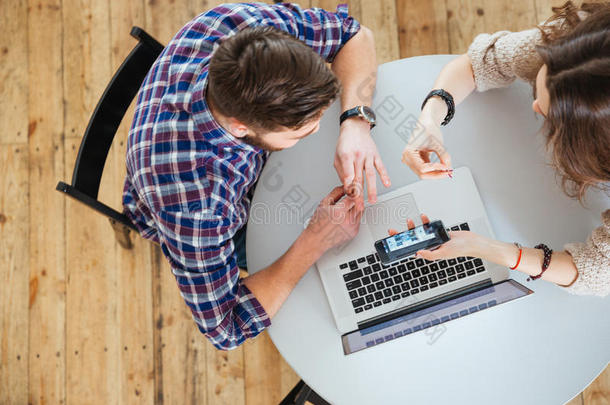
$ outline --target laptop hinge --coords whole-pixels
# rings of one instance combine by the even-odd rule
[[[477,282],[443,294],[421,301],[409,306],[400,308],[395,310],[358,323],[358,330],[365,329],[395,318],[406,315],[410,313],[418,311],[463,295],[471,293],[493,285],[492,280],[488,278]]]

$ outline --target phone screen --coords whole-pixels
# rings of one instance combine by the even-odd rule
[[[395,235],[384,240],[387,253],[388,252],[393,252],[406,247],[415,245],[421,242],[436,238],[436,233],[432,227],[425,228],[421,226]]]
[[[382,262],[387,263],[395,261],[415,254],[418,250],[427,249],[438,246],[450,239],[443,225],[442,221],[436,221],[400,233],[378,241],[374,245]]]

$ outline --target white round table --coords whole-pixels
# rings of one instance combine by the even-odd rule
[[[332,404],[563,404],[583,390],[607,366],[610,356],[610,298],[570,295],[553,284],[542,281],[527,283],[521,273],[514,272],[512,277],[535,291],[531,296],[446,323],[447,329],[433,344],[422,331],[346,356],[316,268],[312,267],[298,284],[272,322],[269,334],[283,357],[312,389]],[[508,88],[474,94],[458,107],[454,120],[443,130],[447,149],[452,155],[454,167],[468,166],[472,171],[496,236],[504,241],[517,241],[530,246],[542,241],[557,250],[570,241],[583,241],[600,222],[600,213],[610,206],[608,195],[590,193],[587,210],[563,194],[546,160],[543,136],[538,132],[542,122],[531,110],[531,87],[521,82]],[[293,242],[303,229],[303,216],[285,210],[286,199],[302,201],[305,212],[313,208],[339,181],[332,164],[338,131],[339,104],[335,103],[323,117],[319,133],[309,136],[293,148],[272,154],[263,171],[255,192],[247,233],[247,257],[250,271],[254,272],[274,262]],[[380,119],[372,134],[392,180],[391,190],[419,180],[400,160],[407,129],[418,116],[421,103],[442,67],[454,57],[445,55],[410,58],[380,65],[373,106]],[[378,191],[386,192],[378,180]]]

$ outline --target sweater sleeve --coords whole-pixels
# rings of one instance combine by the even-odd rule
[[[517,78],[523,79],[533,85],[538,71],[542,65],[542,60],[536,51],[536,46],[542,43],[542,36],[538,28],[533,28],[528,30],[518,32],[502,31],[491,34],[481,34],[477,36],[469,47],[468,52],[472,65],[476,87],[478,91],[485,91],[490,89],[508,86]]]
[[[610,208],[602,214],[602,226],[595,229],[585,243],[570,243],[565,246],[566,251],[570,253],[578,270],[578,276],[575,282],[570,286],[565,288],[569,293],[580,295],[592,295],[605,296],[610,293]]]

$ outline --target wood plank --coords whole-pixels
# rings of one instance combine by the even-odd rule
[[[206,393],[207,367],[205,339],[199,332],[188,308],[181,297],[169,265],[158,246],[152,249],[153,297],[153,316],[155,326],[154,341],[155,401],[159,403],[176,404],[198,404],[205,405],[207,397]]]
[[[483,13],[485,32],[495,32],[500,30],[519,31],[533,28],[537,24],[535,0],[523,0],[519,1],[509,0],[485,0],[484,5],[481,10],[476,13]]]
[[[484,5],[483,0],[447,0],[447,16],[449,36],[449,47],[450,53],[457,54],[465,53],[475,36],[480,33],[485,32],[484,15]]]
[[[0,180],[0,331],[0,388],[0,404],[25,404],[28,400],[28,331],[29,265],[28,253],[29,249],[28,231],[29,225],[29,205],[28,194],[29,172],[28,149],[26,144],[0,145],[0,172],[3,176]]]
[[[0,35],[0,96],[0,117],[0,144],[15,143],[27,143],[28,119],[28,32],[27,1],[1,1],[0,6],[0,25],[2,29],[2,35]]]
[[[116,250],[112,233],[108,232],[109,225],[106,219],[87,207],[70,199],[66,206],[66,240],[67,288],[66,292],[67,400],[69,404],[90,403],[96,401],[107,403],[117,403],[119,391],[115,389],[119,373],[120,342],[118,338]],[[66,153],[66,178],[70,178],[84,131],[91,115],[113,73],[110,61],[110,40],[109,11],[107,3],[87,0],[63,0],[64,36],[64,94],[66,109],[64,131],[67,135],[65,143]]]
[[[110,27],[108,23],[108,5],[104,2],[97,2],[93,0],[63,0],[63,7],[64,47],[63,51],[64,65],[65,123],[65,132],[67,137],[82,137],[90,117],[113,73],[108,56],[110,52],[109,45]]]
[[[153,331],[154,327],[153,316],[152,282],[151,243],[133,234],[134,245],[132,250],[127,250],[117,247],[117,268],[120,272],[118,279],[118,306],[120,338],[120,345],[119,372],[118,379],[114,382],[120,389],[119,403],[154,404],[154,350]],[[109,238],[115,237],[110,234]]]
[[[567,402],[565,405],[583,405],[583,402],[582,393],[577,394],[572,400]]]
[[[119,391],[115,388],[118,381],[118,361],[121,349],[119,341],[116,255],[114,237],[106,232],[109,226],[106,218],[74,200],[68,199],[66,207],[66,263],[67,275],[66,298],[67,396],[67,404],[95,403],[117,403]],[[65,141],[67,175],[74,163],[81,139],[69,137]]]
[[[130,232],[134,248],[126,250],[116,245],[116,266],[118,270],[117,283],[119,346],[119,370],[115,384],[120,387],[119,403],[154,404],[154,350],[153,335],[154,327],[153,316],[151,244],[134,232]],[[100,190],[100,199],[118,211],[122,211],[122,193],[126,172],[125,162],[126,140],[133,116],[134,102],[132,102],[115,136],[106,164]],[[132,2],[112,1],[110,5],[110,19],[111,65],[114,73],[138,41],[129,35],[132,25],[144,27],[144,6],[142,2]],[[108,223],[105,228],[106,237],[114,241],[114,235]]]
[[[341,4],[348,4],[348,13],[359,21],[361,21],[362,17],[362,0],[310,0],[309,3],[305,2],[300,2],[302,7],[316,7],[326,9],[324,10],[335,12],[338,5]]]
[[[491,33],[501,30],[508,30],[517,31],[534,27],[536,23],[534,0],[516,2],[511,0],[447,0],[447,11],[451,53],[464,53],[474,38],[481,33]]]
[[[597,379],[592,382],[590,386],[585,389],[582,394],[583,400],[583,405],[606,405],[610,404],[610,366],[607,365],[604,371],[599,375]]]
[[[557,7],[563,5],[565,2],[565,0],[535,0],[535,15],[537,23],[542,23],[548,18],[553,15],[552,7]]]
[[[30,403],[44,403],[65,404],[65,358],[66,354],[65,337],[65,235],[64,224],[66,197],[54,190],[56,182],[65,176],[63,133],[63,103],[62,18],[60,0],[31,0],[28,4],[29,9],[28,28],[28,82],[37,84],[28,88],[29,170],[30,225],[29,230],[30,283],[29,296],[30,318],[29,333],[29,359]]]
[[[198,3],[196,8],[203,7],[195,12],[195,6],[191,0],[182,0],[176,3],[164,1],[148,1],[145,6],[144,11],[145,30],[163,44],[167,44],[179,30],[197,14],[211,8],[216,4],[222,4],[222,2],[206,1],[202,4]]]
[[[281,397],[284,398],[294,387],[300,380],[300,378],[292,368],[280,354],[280,365],[281,385],[280,389]]]
[[[219,351],[209,342],[205,344],[207,353],[207,403],[211,405],[214,404],[226,404],[237,405],[245,403],[244,362],[244,352],[242,346],[230,351]],[[206,339],[202,336],[201,338]]]
[[[444,0],[433,0],[424,2],[409,0],[397,0],[397,23],[400,28],[399,33],[400,57],[403,58],[420,55],[437,54],[444,54],[449,53],[449,39],[447,23],[447,8]]]
[[[396,0],[379,0],[377,1],[361,1],[361,13],[360,22],[364,25],[372,30],[375,36],[375,43],[377,59],[379,64],[385,63],[400,58],[398,31],[396,19]]]
[[[253,339],[245,342],[243,346],[244,353],[246,402],[247,405],[266,405],[280,402],[283,397],[281,392],[282,386],[282,382],[280,370],[281,358],[279,353],[273,344],[266,330]]]

